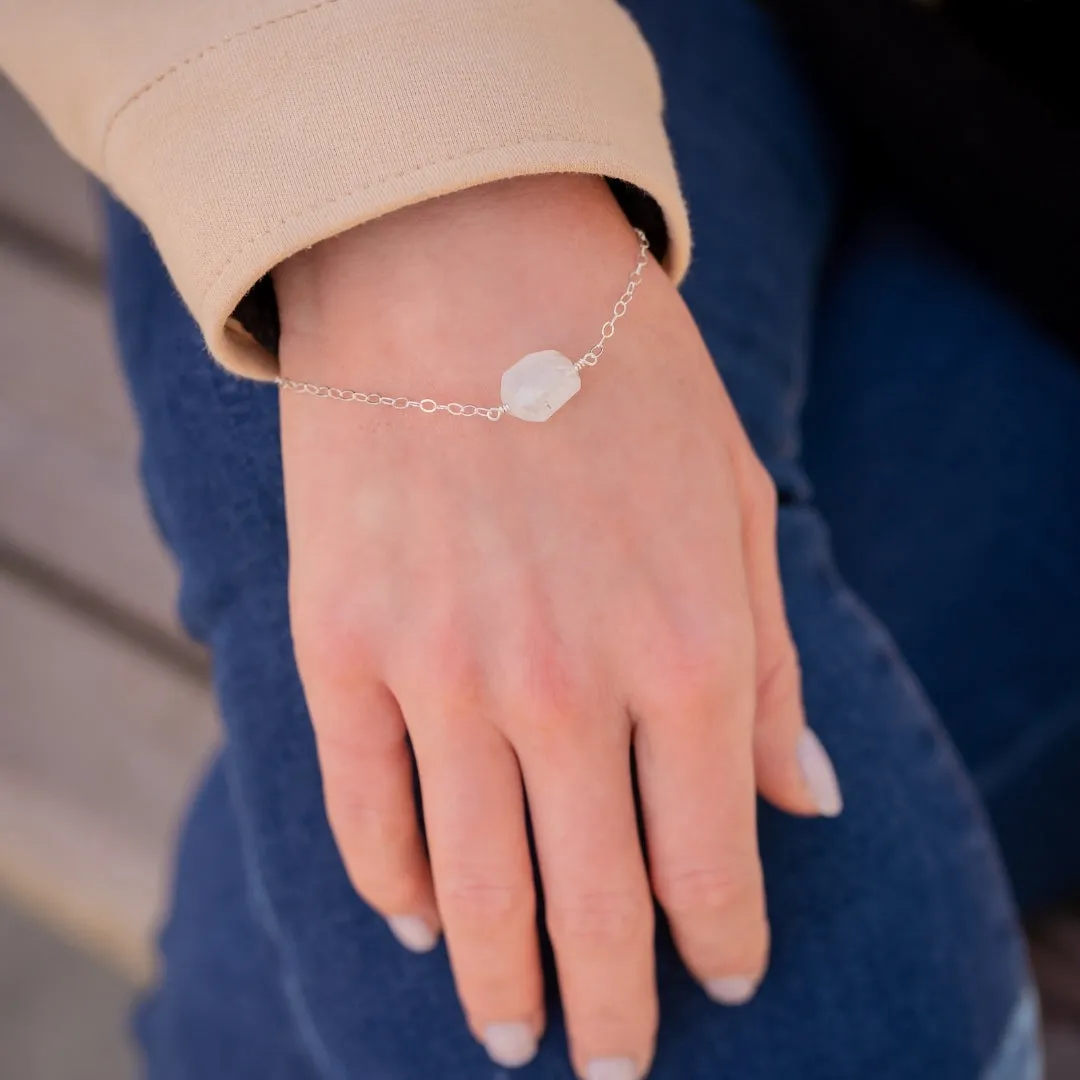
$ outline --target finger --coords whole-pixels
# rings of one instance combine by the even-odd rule
[[[508,1067],[522,1066],[534,1057],[544,1023],[543,987],[536,920],[536,903],[526,830],[521,777],[514,751],[499,732],[478,716],[428,716],[413,725],[436,892],[457,986],[471,1029],[496,1063]]]
[[[733,620],[727,639],[710,655],[670,664],[668,673],[651,672],[635,704],[636,725],[634,742],[653,889],[670,922],[673,937],[686,965],[715,1000],[734,1006],[751,998],[765,972],[769,937],[756,825],[756,791],[752,752],[755,691],[753,675],[753,632],[748,609],[741,616]]]
[[[758,788],[763,796],[779,808],[797,814],[834,817],[842,811],[842,798],[835,770],[819,739],[806,723],[798,658],[786,617],[777,553],[777,503],[775,487],[764,468],[757,466],[743,493],[744,558],[757,647],[757,705],[754,754]]]
[[[561,996],[575,1067],[581,1077],[635,1078],[644,1075],[653,1053],[658,1013],[655,980],[653,907],[637,828],[630,768],[629,723],[625,717],[581,716],[531,726],[540,736],[533,744],[519,748],[543,881],[546,921],[554,948]]]
[[[428,952],[438,940],[439,921],[424,842],[420,831],[413,787],[413,766],[404,723],[397,701],[384,685],[359,683],[336,691],[324,683],[306,687],[319,754],[328,819],[353,886],[364,899],[386,917],[391,930],[402,945],[414,952]]]

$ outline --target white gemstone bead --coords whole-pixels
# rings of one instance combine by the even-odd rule
[[[581,382],[579,372],[566,356],[554,350],[547,350],[528,354],[504,372],[501,383],[501,397],[510,414],[520,419],[530,421],[542,421],[547,419],[567,402],[580,390]]]

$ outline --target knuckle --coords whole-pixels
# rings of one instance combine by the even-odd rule
[[[715,674],[709,649],[688,639],[686,635],[672,628],[658,629],[651,637],[648,650],[649,662],[640,675],[646,681],[650,706],[654,708],[662,706],[667,710],[678,713],[697,711],[698,707],[706,705],[708,697],[716,695],[711,689],[715,684]]]
[[[413,839],[414,823],[402,814],[388,813],[385,807],[363,797],[351,783],[326,783],[325,804],[328,822],[341,848],[354,858],[365,861],[373,855],[400,850]]]
[[[730,872],[722,868],[702,868],[698,869],[654,873],[655,894],[667,913],[673,917],[704,914],[729,914],[739,911],[751,911],[763,905],[760,879],[755,874]]]
[[[311,603],[303,607],[294,604],[291,619],[294,648],[298,666],[303,672],[314,673],[334,681],[348,681],[367,662],[372,653],[371,634],[357,606],[345,600],[326,603]]]
[[[718,680],[716,671],[704,672],[687,670],[684,664],[675,669],[669,669],[661,673],[653,688],[653,699],[663,703],[665,712],[674,717],[680,716],[698,718],[710,712],[717,701],[717,686]]]
[[[514,732],[530,743],[564,742],[578,727],[581,717],[589,711],[582,705],[586,696],[577,673],[561,647],[545,634],[531,639],[529,644],[515,649],[514,655],[501,664],[503,682],[498,695],[505,702],[507,723],[513,725]]]
[[[709,626],[697,636],[685,635],[652,651],[649,698],[655,708],[661,708],[667,714],[694,716],[713,711],[721,700],[730,700],[733,688],[741,682],[753,683],[753,633],[748,621],[718,614],[710,618]]]
[[[725,697],[729,696],[732,687],[744,682],[752,689],[755,669],[755,644],[753,627],[748,618],[744,619],[730,617],[719,626],[710,653],[710,661],[714,682],[723,687]]]
[[[519,695],[528,703],[532,703],[540,714],[561,714],[567,710],[573,683],[570,660],[554,632],[544,628],[532,630],[515,646],[505,667]]]
[[[533,919],[535,912],[535,896],[531,885],[525,882],[512,882],[471,874],[442,874],[438,883],[438,901],[447,921],[459,927],[469,927],[482,932],[489,932],[507,924]]]
[[[483,680],[481,664],[471,635],[462,619],[447,617],[419,632],[410,648],[410,654],[403,682],[418,687],[425,687],[440,703],[439,712],[452,715],[477,707],[483,696]]]
[[[611,948],[627,947],[651,936],[653,931],[653,913],[651,904],[644,898],[639,898],[630,893],[611,891],[595,891],[581,893],[565,901],[549,903],[546,915],[547,926],[553,938],[571,946],[581,942]]]

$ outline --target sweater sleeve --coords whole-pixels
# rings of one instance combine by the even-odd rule
[[[510,176],[551,172],[599,174],[645,192],[662,212],[668,240],[666,267],[679,280],[689,261],[689,226],[662,120],[662,94],[653,57],[630,16],[613,0],[185,0],[184,4],[121,0],[0,0],[0,67],[27,96],[68,152],[106,184],[146,225],[215,358],[238,374],[272,377],[276,363],[232,317],[238,303],[258,280],[288,255],[362,222],[430,197]]]

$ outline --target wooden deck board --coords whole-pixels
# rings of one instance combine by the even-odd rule
[[[10,84],[0,77],[0,145],[3,149],[3,164],[0,170],[0,213],[68,247],[84,260],[98,260],[102,249],[102,230],[96,198],[84,172],[62,153],[36,115]]]
[[[193,776],[216,738],[210,694],[173,615],[177,576],[150,523],[136,474],[137,432],[117,368],[105,300],[83,269],[101,257],[101,236],[95,197],[84,174],[61,153],[11,88],[0,83],[0,143],[6,147],[0,187],[0,445],[0,887],[133,975],[146,976],[151,962],[150,938],[167,880],[172,834]],[[12,575],[29,564],[40,571],[33,582]]]
[[[0,244],[0,351],[5,373],[0,392],[0,539],[54,566],[87,587],[107,596],[149,623],[179,638],[174,610],[177,576],[151,525],[135,471],[138,437],[114,356],[104,299],[18,258]]]
[[[3,687],[3,722],[0,726],[0,881],[34,908],[136,976],[145,976],[150,966],[149,936],[161,909],[175,823],[194,778],[218,735],[209,687],[135,652],[97,626],[83,623],[20,584],[0,575],[0,683]]]

